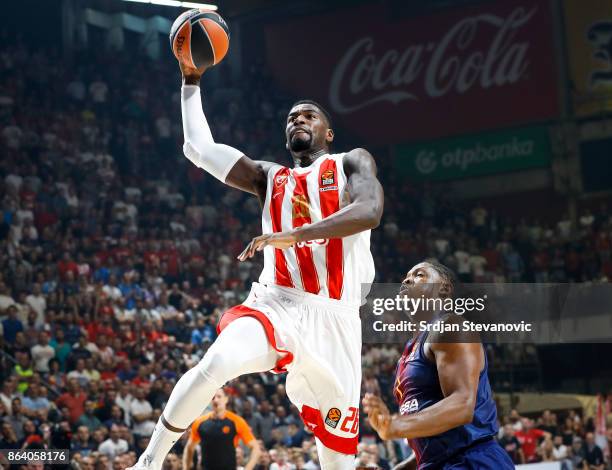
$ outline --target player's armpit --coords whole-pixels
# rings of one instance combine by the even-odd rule
[[[265,199],[267,179],[267,173],[274,163],[263,161],[255,161],[243,155],[230,170],[225,179],[225,183],[233,187],[256,195],[262,203]]]

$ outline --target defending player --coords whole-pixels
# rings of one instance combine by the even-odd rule
[[[400,415],[392,415],[380,397],[368,394],[364,397],[363,404],[371,424],[383,440],[407,438],[415,454],[418,469],[460,469],[465,468],[506,469],[515,468],[507,454],[494,439],[498,429],[496,409],[488,379],[486,354],[478,338],[470,337],[462,339],[448,333],[422,332],[417,331],[408,343],[398,363],[394,388],[394,393],[399,405]],[[412,267],[402,284],[401,294],[414,298],[448,298],[454,296],[456,285],[454,273],[443,265],[425,262]],[[440,316],[434,316],[427,321],[440,321]]]
[[[154,431],[149,445],[134,469],[159,469],[167,452],[224,383],[243,374],[266,371],[288,371],[286,386],[288,396],[301,412],[303,420],[315,436],[322,468],[336,470],[352,468],[358,437],[358,417],[361,374],[361,330],[358,310],[361,302],[361,284],[373,282],[374,268],[370,247],[370,231],[379,224],[383,208],[383,190],[376,177],[376,166],[371,155],[362,149],[331,155],[329,149],[334,137],[329,116],[321,106],[311,101],[298,102],[290,109],[285,128],[288,149],[293,160],[293,168],[250,159],[234,148],[214,142],[203,112],[199,86],[202,71],[180,65],[183,73],[182,112],[185,142],[184,153],[192,162],[224,183],[257,196],[262,207],[262,235],[253,239],[239,257],[242,261],[263,250],[264,269],[246,301],[226,312],[219,325],[220,335],[199,364],[184,375],[177,383]]]

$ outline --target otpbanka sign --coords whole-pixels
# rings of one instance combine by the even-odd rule
[[[512,129],[475,135],[465,136],[420,143],[397,145],[395,155],[396,159],[395,164],[399,171],[414,180],[423,180],[432,181],[456,179],[545,167],[550,166],[550,146],[547,129],[543,125],[529,128]]]
[[[379,9],[364,8],[354,12],[302,19],[280,25],[270,25],[267,30],[268,61],[278,81],[295,93],[323,101],[346,126],[368,139],[385,143],[455,134],[551,118],[557,114],[558,109],[550,14],[546,1],[533,0],[482,5],[470,10],[451,11],[439,16],[396,21],[383,17]],[[316,31],[316,34],[295,34],[295,31]]]

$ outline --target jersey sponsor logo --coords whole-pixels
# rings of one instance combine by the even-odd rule
[[[296,246],[299,248],[307,246],[327,246],[329,243],[329,239],[315,239],[317,240],[301,241],[296,243]]]
[[[230,432],[230,427],[226,425],[224,427],[223,425],[222,432],[225,434],[229,434]]]
[[[339,422],[342,415],[341,411],[337,408],[331,408],[328,412],[325,420],[325,424],[335,429],[337,427],[338,423]]]
[[[401,415],[403,415],[411,413],[418,411],[418,403],[417,399],[406,400],[401,406],[399,411]]]
[[[335,175],[333,170],[329,169],[330,170],[325,170],[321,175],[321,186],[326,186],[333,185],[335,182]]]
[[[332,191],[336,191],[338,190],[338,186],[323,186],[319,188],[320,192]]]

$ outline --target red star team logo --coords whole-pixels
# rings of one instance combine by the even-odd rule
[[[286,174],[279,174],[281,175],[277,175],[275,179],[275,185],[278,187],[283,185],[286,184],[288,177]]]

